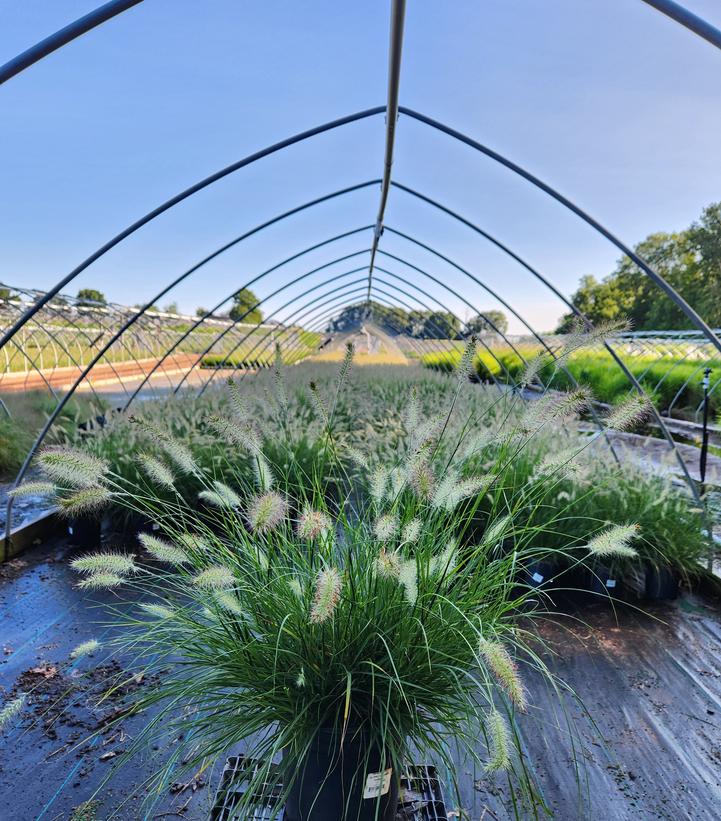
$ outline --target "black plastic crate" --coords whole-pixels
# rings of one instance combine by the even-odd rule
[[[240,798],[246,791],[245,785],[258,771],[258,761],[240,756],[229,757],[223,771],[211,814],[210,821],[283,821],[284,815],[280,800],[283,790],[277,765],[270,765],[267,782],[255,799],[251,813],[242,818],[234,808]],[[434,767],[423,765],[409,765],[401,777],[401,789],[396,821],[448,821],[440,780]]]

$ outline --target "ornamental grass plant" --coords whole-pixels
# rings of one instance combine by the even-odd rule
[[[140,473],[129,478],[101,457],[84,451],[50,449],[39,457],[61,507],[71,515],[112,504],[152,520],[157,531],[139,534],[140,555],[100,551],[74,560],[81,588],[115,592],[111,621],[121,629],[114,648],[127,660],[126,676],[143,674],[149,682],[133,706],[148,722],[125,757],[146,745],[173,743],[171,755],[152,785],[157,796],[184,773],[203,771],[241,744],[246,755],[261,762],[236,810],[247,818],[254,791],[274,776],[270,763],[283,758],[284,796],[292,796],[320,739],[333,738],[333,755],[354,745],[362,750],[338,818],[385,817],[378,789],[370,817],[357,793],[378,770],[391,770],[390,785],[408,758],[432,761],[454,775],[459,754],[490,772],[506,771],[518,818],[546,812],[527,769],[517,726],[518,714],[535,709],[524,682],[524,669],[531,667],[559,694],[563,687],[546,667],[542,642],[533,629],[534,617],[543,611],[538,592],[523,585],[523,570],[551,550],[538,544],[540,529],[512,503],[491,508],[480,531],[475,523],[478,510],[511,465],[551,425],[577,411],[589,400],[584,390],[518,408],[501,394],[469,411],[462,403],[474,350],[470,344],[439,408],[432,391],[414,390],[407,395],[394,446],[374,448],[371,434],[352,445],[340,433],[353,404],[346,400],[352,349],[331,382],[309,384],[304,401],[319,420],[318,450],[310,473],[291,469],[297,445],[286,385],[279,370],[272,381],[275,461],[266,458],[266,419],[256,420],[239,386],[230,384],[223,413],[206,419],[206,434],[219,442],[217,457],[201,465],[189,444],[153,421],[134,422],[156,446]],[[617,519],[580,550],[554,549],[559,560],[581,563],[595,554],[631,556],[635,522]],[[344,496],[328,494],[327,476],[343,478]],[[482,452],[491,436],[495,443],[492,456]],[[321,802],[324,779],[313,785]],[[535,504],[530,485],[523,504]],[[175,485],[182,476],[187,480],[181,494]],[[566,467],[548,468],[551,478]],[[390,383],[377,390],[397,391]]]

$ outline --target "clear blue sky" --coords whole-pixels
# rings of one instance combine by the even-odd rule
[[[330,1],[149,0],[87,35],[0,87],[0,279],[15,285],[48,288],[114,233],[182,188],[242,156],[290,134],[344,114],[385,102],[389,13],[388,0]],[[401,89],[401,103],[442,120],[507,155],[571,197],[628,242],[634,243],[653,231],[685,228],[709,202],[721,199],[721,53],[638,0],[409,0]],[[381,176],[384,121],[378,116],[256,163],[165,215],[87,271],[72,288],[96,286],[117,302],[136,303],[150,298],[166,281],[227,240],[277,213],[339,187]],[[395,178],[446,202],[501,238],[570,294],[581,274],[605,275],[619,254],[573,217],[502,168],[402,117],[398,132]],[[211,265],[172,295],[184,310],[215,303],[258,272],[332,234],[374,222],[379,190],[372,188],[270,229]],[[435,245],[498,290],[539,330],[551,329],[564,307],[520,269],[467,230],[392,191],[386,222]],[[99,4],[100,0],[1,0],[0,5],[0,63]],[[496,303],[443,264],[386,232],[380,246],[428,269],[481,309]],[[310,255],[266,279],[256,290],[263,295],[311,267],[369,245],[369,233]],[[719,0],[686,0],[689,8],[721,27]],[[429,285],[432,292],[464,316],[468,311],[460,301]],[[268,305],[269,312],[298,291],[292,289]]]

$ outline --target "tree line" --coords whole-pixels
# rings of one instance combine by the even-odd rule
[[[365,301],[346,306],[337,317],[330,321],[327,328],[328,332],[346,332],[358,328],[365,322],[370,322],[392,334],[402,334],[421,339],[460,339],[473,333],[492,332],[496,329],[502,333],[506,332],[508,326],[507,319],[501,311],[489,310],[464,323],[454,314],[444,311],[416,310],[406,310],[400,307],[391,307],[372,300],[369,302]]]
[[[657,272],[663,276],[712,327],[721,327],[721,202],[706,206],[698,220],[685,230],[674,233],[652,233],[633,249]],[[597,322],[629,319],[634,330],[679,330],[693,327],[683,311],[627,257],[619,261],[615,270],[600,281],[591,275],[583,276],[570,301],[592,321]],[[569,313],[561,319],[556,332],[563,333],[572,328],[573,314]]]

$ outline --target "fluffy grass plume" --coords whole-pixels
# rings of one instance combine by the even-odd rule
[[[642,395],[633,395],[619,405],[615,407],[605,420],[606,427],[613,430],[624,431],[631,429],[646,419],[650,412],[651,407],[648,398]]]
[[[638,535],[639,529],[637,524],[613,525],[595,536],[588,542],[587,547],[591,554],[601,557],[615,556],[626,558],[633,558],[637,556],[637,551],[629,545],[630,541]]]
[[[460,502],[469,497],[480,494],[486,490],[493,480],[493,476],[461,478],[449,471],[439,482],[431,502],[433,507],[439,509],[444,509],[448,512],[453,512]]]
[[[215,565],[205,569],[194,577],[193,582],[198,588],[206,590],[220,590],[234,587],[236,583],[236,579],[233,573],[227,568],[221,565]]]
[[[146,613],[154,618],[161,619],[171,619],[174,615],[174,610],[168,606],[155,603],[148,603],[144,602],[137,605]]]
[[[90,575],[78,583],[77,587],[81,589],[93,590],[112,589],[119,587],[126,581],[126,578],[110,572],[97,572]]]
[[[369,480],[369,490],[371,498],[378,507],[382,504],[386,497],[390,476],[390,472],[388,468],[384,466],[379,466],[372,471]]]
[[[317,574],[313,601],[310,613],[310,622],[316,624],[320,624],[328,620],[332,617],[339,602],[342,588],[342,579],[338,570],[332,567],[323,569]]]
[[[138,569],[133,556],[116,552],[103,552],[79,557],[71,562],[71,566],[76,572],[87,574],[110,573],[120,576],[126,576],[135,573]]]
[[[479,651],[480,655],[513,704],[521,711],[525,711],[527,707],[527,698],[525,688],[520,678],[516,665],[505,646],[498,641],[481,638],[479,642]]]
[[[23,498],[33,496],[48,496],[54,494],[56,489],[54,484],[50,482],[36,481],[32,482],[26,482],[11,490],[8,495],[14,498]]]
[[[58,504],[61,512],[66,516],[81,516],[97,512],[109,504],[112,498],[112,493],[106,488],[101,486],[81,488],[68,496],[58,498]]]
[[[404,595],[407,602],[411,605],[415,605],[418,597],[418,571],[417,564],[415,559],[408,559],[401,562],[398,579],[404,590]]]
[[[156,484],[169,490],[174,490],[175,478],[170,468],[158,459],[148,454],[140,454],[136,460],[143,473]]]
[[[375,522],[374,529],[374,534],[377,539],[382,542],[391,540],[396,535],[398,528],[398,520],[393,514],[384,514]]]
[[[168,541],[147,533],[138,533],[138,539],[148,553],[157,560],[164,563],[178,566],[189,563],[189,556],[180,548]]]
[[[94,654],[101,647],[101,643],[96,639],[90,639],[78,645],[71,651],[70,656],[71,659],[75,659]]]
[[[380,552],[379,556],[376,560],[376,569],[379,575],[383,577],[398,580],[400,579],[402,561],[398,551],[388,551],[384,548]]]
[[[285,519],[289,507],[286,501],[278,492],[270,491],[253,499],[247,511],[247,520],[252,530],[261,534],[270,532],[278,527]]]
[[[456,373],[459,384],[467,382],[469,377],[474,371],[474,366],[473,364],[477,347],[477,337],[471,336],[465,347],[458,364]]]
[[[0,711],[0,732],[15,719],[21,712],[26,702],[27,697],[25,694],[21,694],[7,703]]]
[[[504,717],[496,710],[492,708],[487,718],[487,731],[489,739],[490,758],[486,765],[486,770],[492,773],[510,768],[510,757],[511,741],[507,723]]]
[[[418,518],[414,518],[410,520],[403,526],[401,534],[401,541],[404,543],[408,543],[412,544],[418,541],[421,534],[422,524],[421,520]]]
[[[212,506],[220,508],[235,509],[241,507],[242,501],[238,495],[229,487],[223,483],[217,480],[213,482],[213,490],[205,489],[198,494],[199,498]]]
[[[296,526],[296,531],[298,536],[303,539],[311,541],[329,532],[333,526],[330,518],[326,513],[308,508],[305,508],[298,520]]]
[[[97,485],[103,478],[109,469],[109,465],[105,460],[85,452],[68,448],[53,448],[43,450],[38,458],[44,472],[50,479],[61,484],[76,488],[89,488]]]

